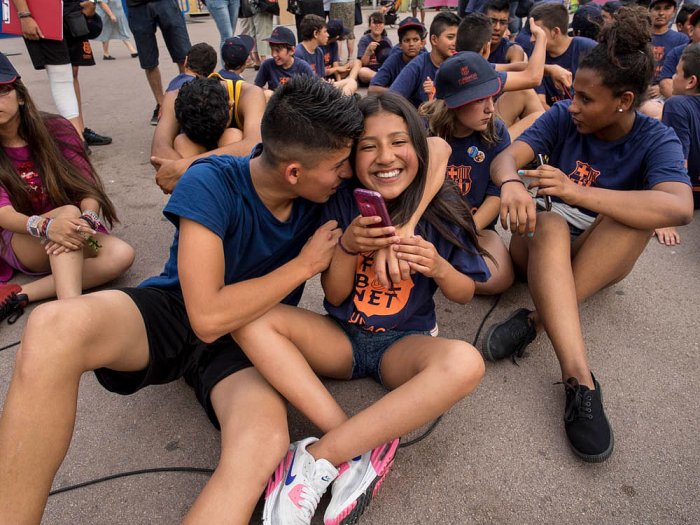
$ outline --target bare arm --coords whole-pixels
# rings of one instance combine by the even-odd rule
[[[510,73],[506,80],[504,91],[512,91],[533,88],[541,84],[544,71],[546,48],[546,36],[543,30],[535,24],[533,19],[530,19],[530,28],[532,33],[535,37],[535,45],[527,66],[524,71]]]
[[[212,342],[224,335],[232,332],[259,317],[276,305],[302,283],[326,268],[340,233],[334,220],[330,221],[318,230],[297,257],[264,276],[228,285],[224,284],[225,261],[222,240],[210,230],[198,223],[182,218],[180,222],[178,261],[179,276],[189,320],[197,336],[205,342]]]
[[[506,59],[507,59],[509,63],[527,62],[527,57],[522,47],[514,43],[508,50],[506,55]]]
[[[29,17],[25,18],[19,18],[23,36],[29,40],[37,40],[44,37],[43,33],[36,22],[33,17]],[[12,0],[18,12],[30,12],[26,0]]]
[[[659,84],[660,92],[665,98],[670,98],[673,94],[673,79],[666,78],[661,80]]]
[[[487,227],[491,222],[499,216],[500,210],[500,198],[493,195],[487,195],[481,206],[477,209],[473,216],[477,231],[480,231]]]

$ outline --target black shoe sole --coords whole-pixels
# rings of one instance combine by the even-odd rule
[[[603,415],[607,424],[610,429],[610,444],[608,448],[601,453],[592,455],[584,453],[578,450],[569,442],[572,450],[576,456],[586,462],[593,463],[601,463],[607,460],[612,454],[614,447],[614,433],[605,413],[603,411]],[[603,404],[603,399],[602,390],[597,380],[596,380],[594,384],[599,393],[601,405]]]
[[[97,146],[108,145],[112,143],[112,141],[94,141],[86,140],[87,144],[90,146]]]

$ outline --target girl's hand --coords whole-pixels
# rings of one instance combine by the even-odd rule
[[[117,18],[113,13],[111,16],[110,14],[110,19],[112,23],[117,23]]]
[[[375,274],[380,282],[385,288],[389,289],[393,283],[398,285],[401,281],[409,279],[411,273],[411,269],[407,261],[398,259],[394,250],[390,247],[379,250],[375,253],[373,263]],[[408,238],[413,236],[414,232],[413,228],[405,225],[396,228],[396,235],[402,238]]]
[[[72,251],[74,251],[67,248],[59,244],[52,241],[48,241],[44,246],[45,252],[46,250],[47,255],[51,256],[55,256]]]
[[[393,247],[399,259],[407,262],[412,271],[418,272],[430,278],[439,279],[444,276],[446,268],[449,263],[442,257],[438,253],[433,244],[425,240],[420,236],[416,236],[409,238],[402,238],[399,244]]]
[[[395,234],[396,229],[392,226],[386,227],[370,227],[374,224],[380,223],[382,219],[378,216],[372,217],[364,217],[359,214],[346,229],[342,236],[342,244],[350,251],[359,253],[376,251],[395,243],[399,242],[399,238]]]
[[[53,219],[48,231],[49,240],[71,250],[81,249],[85,245],[88,236],[98,233],[91,228],[83,219],[75,218],[58,217]]]
[[[531,236],[534,234],[536,221],[536,208],[533,200],[523,184],[516,182],[503,183],[501,187],[501,195],[500,218],[502,227],[507,230],[509,229],[512,234],[518,234],[522,237],[526,232]]]
[[[529,188],[538,188],[538,196],[555,196],[561,199],[569,205],[576,205],[580,198],[583,187],[574,182],[558,168],[548,165],[543,165],[534,170],[520,170],[517,174],[527,177],[531,177],[536,179],[529,184]]]

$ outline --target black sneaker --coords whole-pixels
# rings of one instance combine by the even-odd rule
[[[485,337],[482,347],[482,351],[484,358],[490,361],[494,361],[506,358],[512,356],[515,363],[515,357],[522,357],[526,347],[537,337],[537,332],[534,324],[529,317],[532,311],[525,309],[517,309],[512,315],[502,322],[494,325],[490,327]]]
[[[12,324],[24,313],[24,308],[28,303],[28,298],[26,294],[20,293],[22,289],[19,285],[13,284],[0,284],[0,321],[8,318],[8,324]]]
[[[160,116],[160,106],[161,105],[157,104],[154,110],[151,118],[150,123],[152,126],[156,126],[158,123]]]
[[[566,403],[564,419],[566,435],[575,454],[586,462],[603,462],[612,454],[614,445],[613,431],[605,415],[602,403],[602,393],[600,385],[591,373],[594,382],[595,390],[591,390],[587,387],[579,384],[577,379],[572,377],[563,383],[556,383],[565,385]]]
[[[107,136],[100,135],[95,132],[89,128],[85,128],[83,132],[84,139],[87,144],[92,146],[107,145],[112,143],[112,138]]]

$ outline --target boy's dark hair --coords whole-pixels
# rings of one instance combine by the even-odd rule
[[[591,69],[599,74],[604,85],[613,91],[614,96],[619,96],[628,90],[635,94],[634,107],[638,107],[644,98],[653,75],[655,62],[649,45],[650,21],[647,10],[639,5],[620,8],[614,17],[613,22],[602,29],[598,45],[582,58],[578,69]]]
[[[374,12],[369,15],[368,19],[368,23],[373,23],[371,22],[380,23],[385,23],[385,17],[383,13],[379,12]]]
[[[430,26],[429,35],[438,37],[446,30],[450,27],[457,27],[460,23],[460,19],[456,14],[449,12],[439,12],[434,18]]]
[[[305,166],[313,166],[317,164],[320,157],[319,153],[337,150],[350,146],[363,132],[363,120],[355,98],[346,96],[330,84],[314,77],[300,75],[292,78],[285,84],[278,88],[268,102],[261,124],[261,135],[263,146],[262,157],[267,164],[275,166],[284,162],[299,161]]]
[[[510,4],[509,0],[489,0],[484,6],[482,12],[485,13],[489,10],[500,12],[507,11],[509,12]]]
[[[271,51],[273,47],[275,47],[289,50],[290,51],[294,51],[296,47],[286,44],[279,43],[275,43],[273,44],[269,44]]]
[[[685,3],[678,11],[676,18],[676,23],[685,24],[688,19],[692,13],[700,7],[699,5]]]
[[[198,75],[204,77],[206,77],[214,71],[216,67],[218,58],[216,50],[213,47],[206,43],[199,43],[192,46],[186,55],[187,61],[187,67]]]
[[[327,25],[324,19],[317,15],[309,14],[302,19],[299,26],[299,34],[302,41],[313,40],[315,31],[319,31]]]
[[[567,8],[563,4],[545,3],[534,7],[530,13],[530,16],[536,21],[541,21],[542,23],[547,29],[552,30],[555,28],[559,28],[561,32],[565,37],[568,33],[569,15]]]
[[[485,14],[476,12],[472,12],[465,14],[459,25],[456,38],[456,49],[458,52],[465,51],[470,51],[480,53],[484,45],[490,41],[493,29],[490,20]]]
[[[427,175],[429,155],[425,125],[415,108],[403,97],[391,91],[378,94],[371,94],[361,100],[358,105],[364,119],[384,112],[398,116],[405,121],[411,143],[415,150],[418,161],[417,175],[405,190],[397,198],[387,202],[387,207],[394,225],[401,225],[406,223],[417,206],[424,192]],[[469,251],[474,251],[471,247],[465,246],[454,231],[454,226],[464,230],[478,253],[487,254],[480,247],[472,215],[466,202],[460,194],[454,181],[446,179],[442,187],[423,214],[423,218],[438,231],[441,236],[456,246]]]
[[[211,150],[216,148],[218,140],[228,125],[230,116],[228,94],[217,78],[197,78],[181,86],[175,102],[175,114],[181,129],[190,140]]]
[[[698,81],[698,86],[696,86],[696,92],[700,92],[700,43],[694,43],[685,48],[681,58],[683,65],[682,67],[685,78],[695,75]]]

